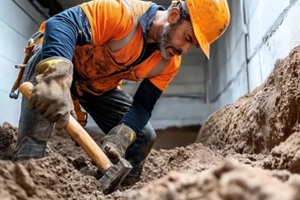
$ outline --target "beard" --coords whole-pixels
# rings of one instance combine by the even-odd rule
[[[175,34],[175,32],[178,26],[178,24],[168,25],[170,24],[166,25],[160,33],[159,42],[159,47],[161,56],[165,59],[170,59],[170,57],[173,57],[168,53],[168,49],[172,48],[175,53],[179,55],[181,54],[181,50],[179,50],[173,46],[171,44],[172,39]]]

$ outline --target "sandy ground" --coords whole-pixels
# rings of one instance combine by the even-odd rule
[[[300,110],[300,47],[293,49],[287,58],[277,61],[273,71],[265,83],[250,93],[242,97],[234,103],[223,108],[212,114],[201,128],[195,143],[186,143],[180,147],[169,145],[166,149],[162,149],[161,143],[156,144],[156,148],[152,150],[146,162],[140,181],[131,187],[122,186],[114,193],[107,195],[102,194],[96,168],[80,147],[76,146],[66,132],[54,133],[49,141],[45,158],[16,163],[11,162],[12,151],[16,142],[16,127],[12,127],[9,123],[4,123],[0,128],[0,199],[6,200],[15,199],[92,199],[175,200],[195,199],[208,200],[300,200],[300,134],[299,130]],[[175,131],[185,134],[185,129]],[[164,139],[167,136],[160,133]],[[175,129],[168,129],[169,133]]]

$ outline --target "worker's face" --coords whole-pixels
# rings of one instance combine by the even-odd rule
[[[196,38],[193,32],[192,26],[191,22],[185,20],[180,23],[179,24],[175,17],[175,20],[170,20],[165,26],[161,32],[159,41],[160,45],[160,52],[163,58],[168,59],[173,56],[176,55],[187,54],[192,46],[199,46]]]

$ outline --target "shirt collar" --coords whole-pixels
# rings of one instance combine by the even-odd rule
[[[155,15],[158,10],[164,10],[166,9],[162,6],[158,5],[154,3],[153,3],[144,14],[139,17],[138,20],[142,27],[143,32],[144,34],[145,39],[150,28],[154,19]]]

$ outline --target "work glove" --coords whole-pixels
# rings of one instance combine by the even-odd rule
[[[129,127],[123,124],[121,124],[116,126],[104,137],[103,137],[101,146],[104,152],[114,164],[116,162],[121,158],[124,158],[127,148],[135,141],[136,137],[136,133]]]
[[[52,57],[47,59],[43,60],[37,64],[36,77],[36,84],[33,89],[32,94],[29,100],[28,106],[32,109],[39,113],[51,123],[56,123],[56,129],[60,130],[66,126],[69,119],[69,115],[72,114],[76,119],[76,115],[74,111],[74,107],[70,93],[70,89],[72,81],[73,71],[73,66],[72,62],[65,58],[61,57]]]

